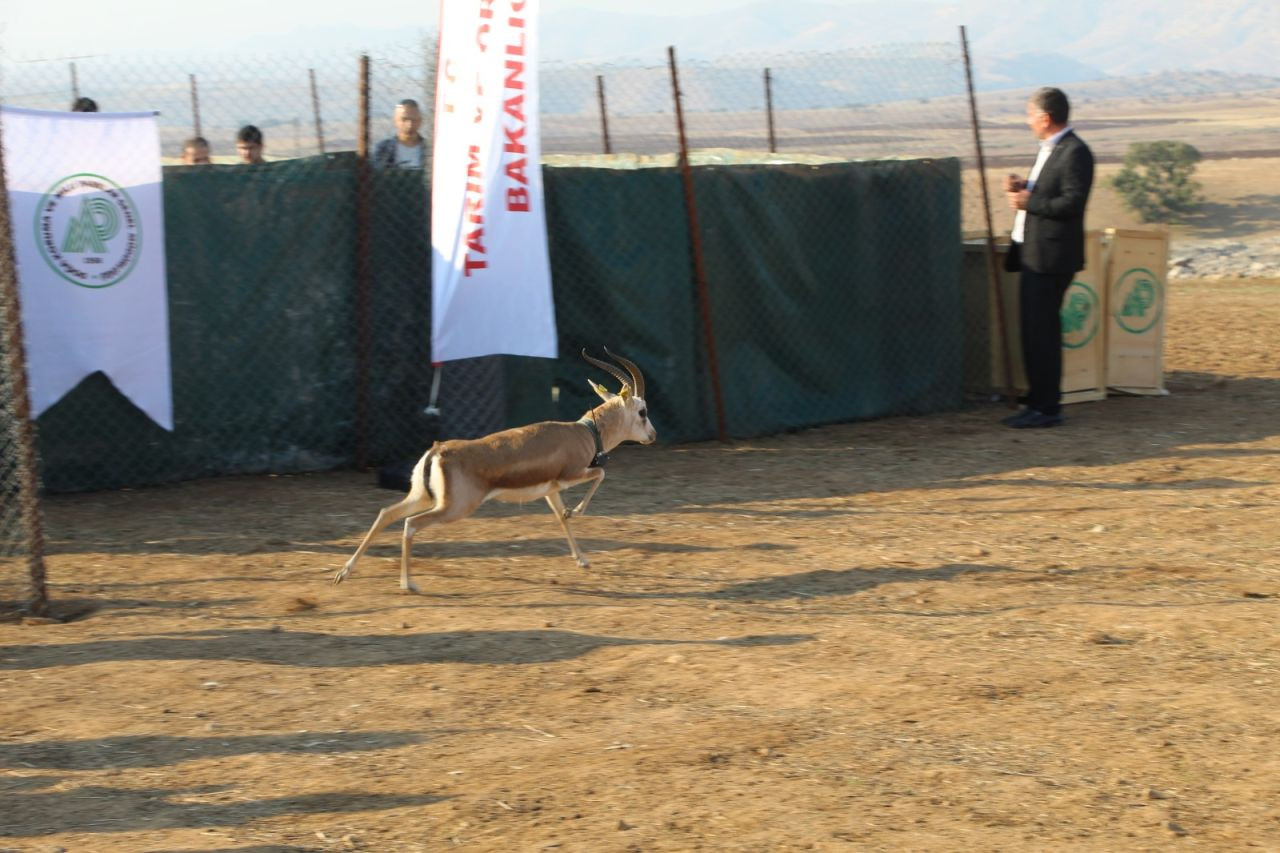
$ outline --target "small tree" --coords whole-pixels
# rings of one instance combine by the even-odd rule
[[[1168,222],[1176,217],[1193,211],[1203,200],[1200,191],[1200,184],[1191,178],[1197,163],[1202,159],[1199,151],[1190,144],[1174,141],[1161,140],[1131,144],[1127,151],[1122,170],[1111,179],[1111,184],[1128,207],[1136,213],[1143,222]]]

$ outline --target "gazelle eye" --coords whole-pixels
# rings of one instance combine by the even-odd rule
[[[647,410],[643,408],[638,411],[639,416],[642,420],[647,418]]]

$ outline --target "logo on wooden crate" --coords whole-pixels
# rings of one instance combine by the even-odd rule
[[[1161,317],[1163,306],[1163,294],[1159,278],[1150,270],[1143,268],[1133,268],[1124,273],[1116,282],[1113,292],[1115,300],[1114,318],[1125,331],[1135,334],[1141,334],[1152,328]]]
[[[1097,293],[1089,285],[1079,281],[1073,281],[1066,292],[1060,312],[1062,331],[1062,343],[1064,347],[1074,349],[1086,346],[1096,335],[1100,326],[1100,301]]]

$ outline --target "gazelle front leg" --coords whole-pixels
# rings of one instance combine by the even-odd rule
[[[587,507],[594,494],[602,483],[605,476],[605,472],[603,468],[591,468],[589,473],[593,481],[588,490],[577,506],[570,510],[566,511],[565,518],[584,514]]]
[[[546,501],[555,514],[567,538],[572,554],[576,561],[578,566],[582,568],[589,568],[590,564],[581,552],[569,528],[568,520],[570,513],[566,510],[559,492],[552,492],[546,496]]]

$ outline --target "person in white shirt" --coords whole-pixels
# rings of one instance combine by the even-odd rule
[[[404,99],[396,105],[393,118],[397,136],[381,140],[375,147],[372,160],[374,168],[422,169],[425,165],[425,142],[420,132],[422,117],[418,103],[412,99]]]

